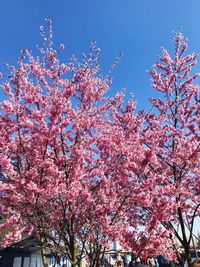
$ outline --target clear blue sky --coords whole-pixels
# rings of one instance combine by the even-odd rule
[[[80,52],[87,50],[91,41],[95,39],[102,52],[101,59],[103,73],[111,65],[115,57],[119,52],[123,52],[124,55],[120,63],[113,73],[114,81],[112,88],[112,92],[119,90],[125,85],[127,86],[127,94],[134,92],[136,99],[139,103],[140,108],[148,105],[147,98],[154,93],[150,87],[149,77],[147,71],[156,60],[160,52],[160,47],[163,46],[170,48],[172,44],[171,39],[174,31],[178,30],[180,25],[182,25],[184,35],[188,37],[191,52],[200,50],[200,0],[100,0],[0,0],[0,65],[5,61],[15,64],[21,48],[29,48],[33,49],[35,44],[40,42],[39,29],[39,25],[44,24],[44,16],[50,16],[53,21],[55,43],[64,43],[66,48],[66,57],[73,53],[80,54]]]

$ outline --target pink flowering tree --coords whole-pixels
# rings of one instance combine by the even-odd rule
[[[78,263],[77,254],[81,258],[88,242],[95,248],[95,242],[104,242],[100,245],[106,247],[117,230],[116,225],[120,220],[119,212],[115,209],[121,205],[118,199],[120,192],[116,192],[115,188],[118,183],[117,178],[113,174],[113,170],[119,169],[122,156],[120,151],[111,157],[111,149],[107,152],[110,142],[109,136],[112,136],[110,114],[121,102],[121,96],[117,95],[112,98],[105,97],[110,85],[109,77],[102,77],[99,73],[99,51],[93,43],[88,57],[84,53],[81,61],[74,56],[66,63],[61,63],[58,57],[58,51],[53,48],[51,24],[49,20],[49,34],[46,35],[42,27],[41,32],[44,42],[44,49],[39,49],[40,54],[36,57],[27,50],[23,51],[16,67],[10,67],[9,78],[2,82],[1,86],[6,98],[0,105],[0,167],[6,181],[0,184],[1,197],[1,204],[0,211],[6,222],[1,224],[0,229],[8,231],[1,243],[5,246],[18,241],[24,235],[36,234],[41,249],[44,267],[48,266],[45,257],[45,251],[50,249],[56,256],[61,255],[66,256],[74,266]],[[98,240],[97,236],[91,235],[90,229],[93,229],[103,237],[108,236],[106,240],[102,238]],[[107,129],[109,135],[104,135],[103,129]],[[65,48],[61,44],[59,52]]]
[[[176,251],[174,238],[183,246],[188,264],[190,264],[190,251],[195,221],[199,216],[200,199],[199,194],[199,127],[200,123],[199,100],[199,88],[195,81],[200,74],[193,74],[193,68],[197,63],[197,54],[186,55],[187,43],[180,32],[175,37],[175,49],[174,58],[170,57],[167,51],[163,49],[159,62],[155,64],[150,72],[152,79],[152,86],[161,94],[161,98],[151,99],[152,111],[148,113],[139,112],[137,116],[133,115],[132,102],[127,105],[125,110],[119,112],[119,108],[113,115],[116,129],[115,133],[119,136],[118,140],[120,151],[123,151],[122,167],[116,170],[119,175],[118,179],[124,185],[120,192],[129,192],[122,207],[130,226],[130,231],[124,233],[124,243],[140,254],[142,250],[151,254],[156,254],[162,251],[171,258],[174,258]],[[127,180],[122,177],[129,177]],[[163,248],[167,246],[167,250]]]
[[[186,54],[187,50],[187,43],[184,39],[181,33],[177,33],[174,40],[175,44],[175,51],[172,58],[163,47],[159,60],[150,71],[152,79],[152,87],[162,96],[159,98],[151,98],[150,100],[153,106],[153,111],[146,115],[147,119],[146,128],[143,132],[146,157],[143,162],[142,176],[146,180],[143,184],[149,204],[143,206],[147,213],[148,222],[152,229],[159,229],[160,232],[165,231],[171,233],[170,238],[176,238],[184,249],[188,265],[191,263],[190,255],[190,251],[194,228],[194,224],[200,213],[199,178],[199,164],[200,140],[199,136],[200,118],[199,93],[199,87],[195,82],[199,75],[194,73],[193,69],[197,63],[197,54]]]

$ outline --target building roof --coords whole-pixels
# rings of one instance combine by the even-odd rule
[[[30,237],[26,237],[20,241],[5,248],[0,247],[0,254],[3,251],[9,251],[14,250],[26,252],[31,252],[31,253],[35,252],[39,250],[38,243],[38,239],[33,236],[28,236]]]

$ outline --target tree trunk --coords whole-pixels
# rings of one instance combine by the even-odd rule
[[[46,259],[45,255],[45,251],[43,246],[41,246],[41,252],[42,262],[44,267],[49,267],[49,266]]]
[[[71,263],[71,267],[76,267],[77,258],[75,257],[77,256],[76,249],[76,244],[74,236],[73,235],[70,239],[70,251],[72,260]]]
[[[198,260],[198,253],[196,247],[196,246],[193,235],[192,231],[192,227],[191,229],[190,224],[188,218],[187,219],[188,229],[191,235],[191,239],[193,246],[195,252],[196,260]]]
[[[45,245],[44,233],[42,227],[41,227],[39,231],[40,243],[40,249],[41,253],[42,261],[44,267],[49,267],[48,263],[45,256],[45,248],[44,243]]]
[[[191,266],[191,259],[190,250],[190,246],[187,239],[186,233],[185,226],[183,218],[182,211],[180,207],[178,207],[178,214],[181,228],[182,236],[182,240],[183,240],[182,244],[184,248],[185,255],[188,266],[189,267]]]
[[[187,244],[184,245],[184,250],[186,259],[188,266],[189,267],[191,266],[191,261],[190,246]]]

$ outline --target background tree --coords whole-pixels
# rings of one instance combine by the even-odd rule
[[[176,237],[184,249],[188,265],[191,263],[190,252],[191,241],[194,228],[195,219],[199,217],[199,208],[200,204],[199,189],[199,154],[200,150],[199,141],[200,112],[199,97],[199,86],[194,82],[200,74],[193,74],[193,68],[197,63],[197,58],[198,54],[190,54],[186,55],[187,47],[187,43],[180,32],[175,35],[175,51],[173,59],[163,47],[162,51],[162,55],[159,59],[159,63],[155,64],[150,72],[152,79],[152,87],[161,94],[161,98],[150,98],[155,112],[147,114],[147,125],[144,131],[144,142],[146,153],[146,158],[144,162],[142,178],[146,179],[145,191],[148,195],[149,205],[142,207],[147,210],[148,218],[148,222],[153,229],[167,230]]]

